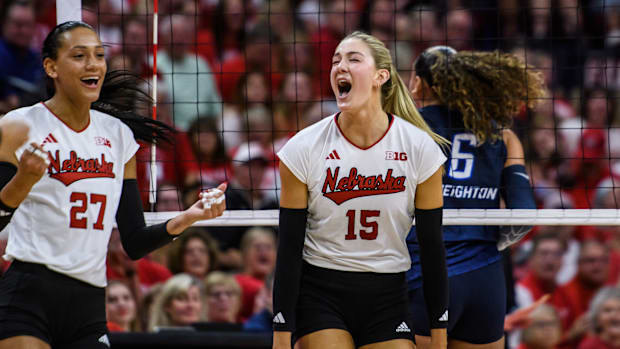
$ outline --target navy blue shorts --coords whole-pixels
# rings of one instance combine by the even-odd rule
[[[91,285],[50,270],[44,265],[14,261],[0,280],[0,340],[17,336],[33,336],[46,342],[53,348],[82,349],[91,348],[109,348],[107,333],[105,306],[105,289]]]
[[[450,296],[449,310],[448,333],[449,338],[458,340],[473,344],[486,344],[500,340],[504,334],[504,320],[506,313],[506,288],[502,261],[500,260],[485,267],[449,278]],[[409,291],[409,298],[412,317],[411,321],[416,335],[430,336],[429,324],[424,297],[423,288]]]
[[[339,271],[317,267],[304,262],[300,292],[296,313],[296,328],[293,338],[298,339],[313,332],[326,329],[342,329],[349,332],[358,347],[363,345],[396,339],[403,339],[414,340],[408,313],[407,287],[404,273],[385,274],[381,273]]]

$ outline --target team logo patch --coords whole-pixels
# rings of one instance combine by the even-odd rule
[[[101,145],[106,146],[110,148],[111,148],[111,144],[108,138],[96,136],[95,139],[95,144],[97,145]]]
[[[333,171],[328,167],[322,191],[323,195],[339,205],[348,200],[360,197],[376,195],[390,194],[405,191],[405,176],[392,177],[393,169],[388,169],[386,174],[366,176],[358,174],[358,170],[354,167],[350,170],[348,175],[339,177],[340,166]]]
[[[402,152],[386,151],[385,154],[386,154],[385,159],[387,160],[406,161],[408,158],[406,152]]]
[[[77,156],[76,152],[71,150],[69,159],[62,160],[60,157],[60,152],[57,150],[53,156],[50,154],[51,161],[48,167],[48,173],[50,177],[58,180],[67,186],[81,179],[94,178],[116,178],[113,171],[114,163],[105,161],[105,154],[101,154],[101,158],[83,159]]]

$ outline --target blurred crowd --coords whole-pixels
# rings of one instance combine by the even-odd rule
[[[504,50],[518,55],[544,76],[549,93],[535,110],[523,109],[515,118],[514,129],[526,147],[526,160],[539,208],[620,208],[620,105],[616,102],[620,86],[620,0],[601,0],[363,0],[159,0],[157,71],[157,118],[177,129],[175,144],[156,146],[156,175],[150,172],[151,146],[140,147],[138,175],[146,210],[151,177],[157,179],[157,211],[180,211],[195,201],[199,191],[228,181],[227,209],[278,209],[279,178],[275,153],[295,132],[337,111],[329,82],[332,53],[341,38],[357,28],[384,40],[403,79],[408,82],[412,61],[427,47],[446,43],[458,50]],[[274,268],[276,231],[262,227],[222,227],[214,228],[193,228],[172,244],[136,262],[129,260],[115,234],[109,244],[107,305],[110,328],[120,331],[154,331],[195,324],[261,331],[270,331],[272,273]],[[524,328],[510,334],[512,348],[620,348],[620,291],[617,287],[620,269],[620,227],[539,226],[511,253],[515,285],[515,307],[524,307],[546,294],[552,295],[545,305],[537,308]],[[55,0],[0,0],[0,114],[47,98],[40,54],[41,43],[56,21]],[[82,18],[97,30],[105,46],[109,70],[126,69],[144,78],[144,91],[150,93],[153,68],[152,0],[82,0]],[[149,116],[151,106],[136,106]]]

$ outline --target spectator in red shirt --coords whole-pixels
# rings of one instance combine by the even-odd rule
[[[202,187],[208,187],[215,183],[227,182],[231,174],[230,161],[225,148],[221,133],[217,131],[217,123],[215,117],[200,117],[191,124],[188,133],[193,156],[197,161],[197,169],[200,182]]]
[[[189,326],[204,319],[204,300],[203,298],[204,286],[203,282],[187,274],[178,274],[167,280],[158,293],[151,308],[148,323],[148,332],[155,332],[164,327],[182,327]]]
[[[214,13],[213,20],[213,30],[215,42],[215,48],[217,56],[221,62],[225,62],[234,57],[241,56],[245,42],[245,26],[247,19],[252,13],[251,2],[247,2],[242,0],[228,0],[226,1],[219,1]]]
[[[580,340],[585,334],[588,327],[588,321],[585,315],[589,305],[590,301],[598,290],[605,284],[608,279],[609,263],[609,252],[606,246],[596,240],[589,240],[583,242],[578,260],[578,266],[577,275],[569,283],[558,288],[554,293],[552,297],[552,302],[558,311],[565,333],[565,343],[575,343]]]
[[[121,52],[113,52],[113,55],[117,53],[130,58],[124,68],[144,78],[150,78],[152,73],[148,60],[148,48],[150,44],[149,37],[147,30],[146,17],[143,16],[139,17],[123,17],[123,45],[115,48]]]
[[[272,61],[272,56],[279,52],[280,48],[278,43],[274,41],[270,28],[263,24],[259,24],[246,34],[246,40],[245,51],[241,54],[222,62],[222,67],[221,74],[216,74],[219,89],[223,101],[227,103],[234,102],[239,93],[244,93],[236,88],[239,84],[239,80],[247,72],[261,72],[265,74],[271,83],[270,86],[272,91],[277,91],[281,83],[283,76],[274,66],[275,58]]]
[[[137,302],[128,286],[122,282],[117,280],[111,280],[106,288],[106,312],[109,330],[115,332],[129,332],[140,331],[141,329],[137,315]]]
[[[347,22],[345,19],[345,11],[351,11],[351,4],[347,4],[346,0],[338,0],[328,2],[324,13],[325,19],[320,21],[320,26],[316,32],[310,35],[310,41],[314,47],[314,61],[318,63],[320,68],[315,78],[320,84],[320,95],[324,97],[333,98],[332,89],[330,84],[329,73],[331,69],[333,53],[341,40],[345,37],[346,31],[351,28],[346,28]]]
[[[222,323],[239,323],[238,315],[241,301],[241,290],[235,278],[222,272],[213,272],[206,278],[205,283],[206,294],[207,312],[206,320],[209,322]]]
[[[593,208],[593,203],[596,185],[603,179],[609,175],[608,141],[607,136],[609,124],[614,107],[609,102],[611,99],[608,91],[604,89],[596,89],[585,91],[586,99],[581,117],[585,120],[585,127],[582,131],[578,147],[574,156],[573,164],[572,164],[575,176],[575,184],[572,193],[577,208]]]
[[[521,343],[517,349],[555,349],[560,342],[562,337],[562,329],[560,320],[557,313],[553,307],[546,304],[542,304],[533,311],[530,316],[530,324],[522,330]]]
[[[275,235],[272,230],[264,228],[256,227],[246,232],[241,243],[241,249],[243,261],[243,272],[236,275],[235,278],[241,287],[242,293],[242,302],[239,316],[243,322],[248,319],[254,313],[254,303],[257,294],[262,287],[266,278],[275,269],[276,249],[276,242]]]
[[[106,262],[106,275],[108,280],[119,280],[124,282],[130,287],[132,292],[137,300],[141,300],[142,294],[150,287],[157,283],[166,281],[172,275],[168,269],[164,266],[152,261],[147,256],[136,261],[131,260],[127,255],[122,246],[119,233],[117,229],[113,229],[108,246],[108,254]]]
[[[218,250],[216,242],[210,236],[206,231],[199,227],[188,228],[179,239],[172,244],[168,260],[170,269],[174,274],[181,273],[186,273],[202,280],[216,267],[218,259]]]
[[[555,233],[545,233],[537,235],[533,238],[533,245],[531,255],[528,262],[529,269],[526,275],[517,284],[515,288],[516,300],[518,307],[526,307],[544,295],[552,293],[557,288],[556,279],[557,275],[562,265],[562,257],[565,250],[565,247],[561,239]]]
[[[620,289],[613,287],[608,287],[600,290],[593,299],[588,310],[588,317],[591,325],[592,333],[583,340],[578,347],[578,349],[620,349]]]

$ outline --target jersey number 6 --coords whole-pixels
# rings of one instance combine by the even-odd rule
[[[370,228],[370,231],[362,229],[359,230],[359,234],[362,239],[367,240],[373,240],[377,238],[378,232],[378,223],[375,221],[368,221],[368,218],[373,217],[380,217],[380,210],[361,210],[360,223],[364,228]],[[348,210],[346,214],[348,218],[348,228],[347,233],[344,238],[347,240],[353,240],[357,238],[355,231],[355,222],[356,210]]]
[[[70,227],[72,228],[87,229],[87,218],[83,216],[78,219],[78,214],[82,215],[88,210],[88,194],[81,192],[73,192],[70,196],[70,202],[75,203],[79,202],[79,204],[71,207],[70,214]],[[106,205],[106,196],[101,194],[96,194],[90,193],[90,204],[99,204],[99,211],[97,219],[93,225],[93,229],[102,230],[104,229],[103,222]]]
[[[467,143],[471,147],[475,147],[477,143],[475,135],[468,133],[460,133],[454,135],[452,143],[450,168],[448,174],[449,177],[456,179],[467,179],[471,177],[474,163],[474,156],[472,152],[467,152],[464,148]],[[465,163],[461,167],[461,160]]]

